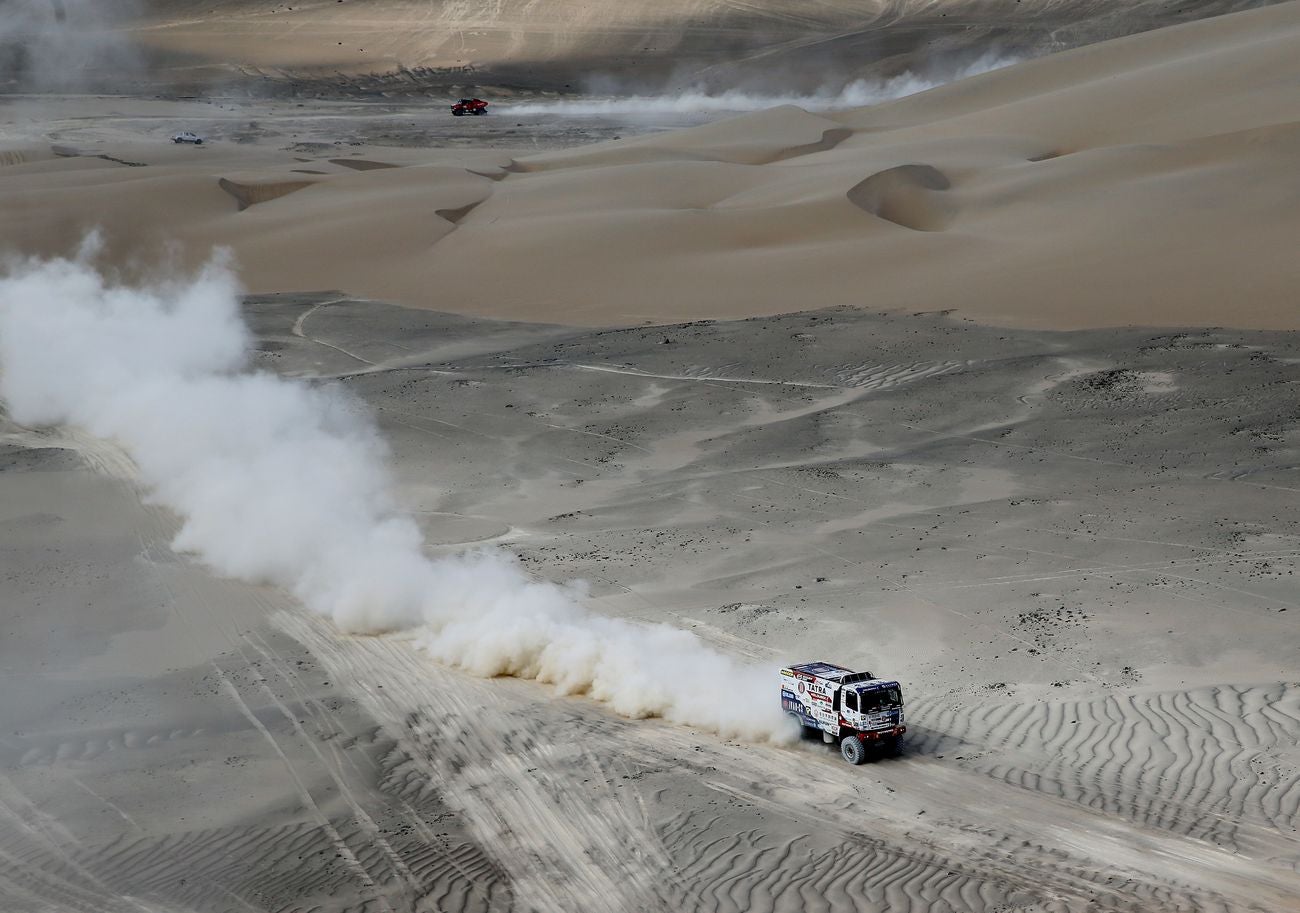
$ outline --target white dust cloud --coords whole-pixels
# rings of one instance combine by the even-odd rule
[[[148,496],[179,514],[183,522],[173,544],[225,576],[281,586],[347,631],[369,633],[417,627],[416,640],[435,658],[481,676],[510,675],[552,683],[564,694],[589,694],[629,717],[658,716],[730,735],[784,741],[791,735],[776,698],[775,669],[739,663],[682,630],[597,616],[581,606],[582,590],[531,579],[509,555],[487,550],[438,560],[425,555],[418,526],[398,509],[386,465],[387,451],[367,410],[343,391],[248,369],[250,335],[239,314],[239,286],[228,264],[218,258],[195,276],[134,287],[113,284],[92,266],[97,244],[92,238],[76,258],[11,263],[0,281],[0,393],[14,422],[30,425],[73,424],[118,443],[133,457]]]
[[[94,87],[100,89],[134,73],[140,68],[140,59],[125,27],[138,11],[138,0],[0,0],[0,81],[11,80],[20,88],[33,91],[61,91]]]
[[[809,110],[833,110],[865,106],[909,96],[947,83],[1018,63],[1021,58],[990,52],[966,64],[950,69],[935,69],[925,75],[909,71],[887,79],[860,79],[838,88],[803,94],[755,93],[739,90],[709,92],[702,89],[687,89],[677,93],[550,101],[521,104],[500,104],[504,113],[524,115],[549,114],[604,116],[710,113],[735,113],[761,110],[784,105],[793,105]]]

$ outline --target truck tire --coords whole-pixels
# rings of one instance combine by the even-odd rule
[[[884,755],[888,757],[895,757],[901,754],[903,740],[901,736],[896,736],[884,741],[882,747]]]
[[[860,765],[865,761],[867,752],[863,743],[855,735],[851,735],[844,738],[841,742],[841,753],[844,759],[849,763],[853,765]]]
[[[808,740],[819,732],[816,728],[804,724],[803,719],[800,715],[794,712],[788,712],[787,716],[799,727],[801,739]]]

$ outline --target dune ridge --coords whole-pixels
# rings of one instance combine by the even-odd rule
[[[0,182],[0,241],[46,256],[70,250],[72,225],[100,224],[112,250],[125,231],[182,241],[192,260],[213,244],[232,247],[256,293],[334,287],[359,295],[483,316],[592,325],[739,317],[829,306],[948,311],[1005,325],[1067,328],[1133,324],[1295,328],[1300,318],[1292,296],[1300,275],[1291,240],[1300,233],[1300,213],[1287,196],[1300,137],[1300,4],[1292,2],[1109,41],[994,71],[893,102],[835,113],[780,107],[696,127],[529,155],[464,149],[437,153],[366,146],[353,153],[284,156],[256,146],[146,151],[141,143],[98,143],[110,159],[140,165],[129,178],[88,168],[83,159],[10,164]]]
[[[218,185],[238,201],[240,212],[250,206],[276,199],[310,186],[316,181],[310,180],[288,180],[281,178],[267,178],[257,177],[237,178],[223,177],[218,180]],[[295,169],[294,173],[306,173],[301,169]]]
[[[846,194],[850,202],[867,212],[898,225],[920,231],[940,231],[946,227],[953,215],[943,199],[937,198],[938,194],[951,188],[951,182],[943,172],[931,166],[920,164],[907,164],[893,167],[866,178],[849,189]]]

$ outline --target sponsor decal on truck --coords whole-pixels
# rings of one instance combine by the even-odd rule
[[[858,764],[865,760],[869,746],[891,753],[898,752],[905,729],[901,690],[898,682],[878,679],[868,672],[857,672],[828,662],[813,662],[781,668],[781,698],[783,710],[798,722],[806,732],[820,732],[826,742],[840,741],[842,755],[851,763]]]

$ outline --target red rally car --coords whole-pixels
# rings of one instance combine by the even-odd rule
[[[488,104],[486,101],[476,98],[463,98],[451,107],[451,111],[454,116],[462,116],[467,114],[476,115],[486,115]]]

